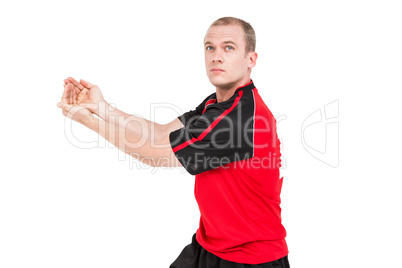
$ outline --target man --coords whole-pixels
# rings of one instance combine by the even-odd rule
[[[237,18],[227,17],[216,20],[208,29],[204,41],[206,71],[210,81],[216,88],[216,92],[208,96],[195,110],[187,112],[166,125],[162,125],[127,114],[117,109],[113,109],[104,99],[98,87],[83,80],[78,82],[72,78],[65,79],[65,90],[61,101],[58,105],[65,115],[97,132],[121,150],[152,166],[182,166],[191,174],[195,175],[195,196],[201,212],[200,225],[190,244],[186,247],[172,264],[170,268],[243,267],[289,267],[287,245],[285,240],[286,232],[281,222],[280,194],[283,180],[279,177],[280,157],[280,143],[277,136],[275,119],[261,98],[250,77],[251,69],[256,65],[257,55],[255,48],[255,34],[251,25]],[[141,146],[129,146],[141,139]],[[127,134],[129,138],[122,138],[119,133]],[[163,145],[156,148],[153,144]]]

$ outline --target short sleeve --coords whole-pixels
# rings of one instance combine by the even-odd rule
[[[191,110],[178,117],[178,119],[182,122],[184,126],[187,126],[189,122],[193,121],[199,117],[202,113],[202,104],[200,104],[195,110]]]
[[[195,121],[197,118],[201,116],[203,112],[208,101],[215,96],[215,93],[208,96],[208,97],[204,99],[202,103],[195,108],[195,110],[191,110],[185,113],[178,117],[178,119],[182,122],[184,126],[186,126],[190,123]]]
[[[253,122],[244,123],[239,116],[244,116],[244,112],[239,114],[240,105],[232,105],[228,107],[220,105],[214,106],[205,112],[197,113],[204,108],[199,107],[195,110],[185,114],[181,117],[186,123],[184,127],[170,133],[169,138],[173,151],[180,162],[183,166],[190,174],[195,175],[230,163],[236,161],[247,159],[253,157]]]

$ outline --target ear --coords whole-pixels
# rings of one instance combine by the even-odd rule
[[[248,58],[248,66],[251,70],[256,64],[257,58],[258,58],[258,54],[255,52],[249,52],[247,56]]]

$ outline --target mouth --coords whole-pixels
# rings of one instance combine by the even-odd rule
[[[224,72],[224,70],[219,68],[215,68],[211,69],[211,72],[216,73],[220,73]]]

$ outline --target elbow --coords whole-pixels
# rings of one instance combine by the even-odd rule
[[[168,125],[166,124],[163,125],[155,123],[154,140],[154,141],[156,144],[160,144],[167,138],[165,137],[169,135],[168,129]]]

